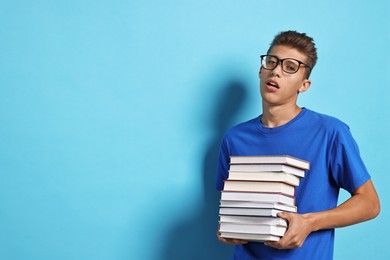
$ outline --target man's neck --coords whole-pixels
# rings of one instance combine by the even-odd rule
[[[296,105],[290,107],[280,106],[276,106],[268,107],[263,104],[263,114],[261,120],[262,124],[267,127],[272,128],[277,127],[283,125],[287,123],[297,116],[301,111],[302,109]]]

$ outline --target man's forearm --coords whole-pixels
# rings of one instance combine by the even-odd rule
[[[380,213],[380,203],[376,191],[370,179],[364,184],[353,192],[352,197],[347,200],[336,208],[322,212],[305,214],[307,218],[311,223],[313,231],[324,229],[327,229],[343,227],[365,221],[375,218]]]
[[[299,214],[284,212],[278,214],[278,216],[286,219],[289,223],[289,227],[285,235],[278,242],[265,242],[266,245],[280,249],[288,249],[301,247],[308,235],[312,232],[324,229],[329,229],[347,226],[368,220],[374,218],[379,214],[380,208],[379,200],[371,179],[364,184],[352,193],[352,197],[337,207],[333,209],[321,212],[303,214]]]

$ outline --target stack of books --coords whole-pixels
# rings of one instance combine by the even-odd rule
[[[219,212],[220,220],[220,226],[219,230],[222,237],[239,239],[262,242],[267,241],[278,241],[284,234],[287,228],[287,224],[286,220],[277,217],[278,212],[297,212],[297,208],[295,204],[295,188],[300,184],[300,178],[305,177],[305,171],[310,168],[310,163],[306,161],[286,155],[287,156],[231,156],[229,174],[228,178],[225,182],[221,197]]]

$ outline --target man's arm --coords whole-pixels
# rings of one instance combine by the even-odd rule
[[[370,180],[352,192],[351,197],[342,204],[333,209],[321,212],[303,214],[289,213],[287,212],[279,213],[278,216],[287,220],[289,224],[286,234],[277,242],[265,242],[266,245],[280,249],[288,249],[301,247],[307,236],[312,232],[323,229],[330,229],[348,226],[375,218],[380,213],[380,204],[378,196],[374,186],[371,180]]]

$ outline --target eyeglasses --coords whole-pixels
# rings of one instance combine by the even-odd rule
[[[283,71],[289,74],[293,74],[297,72],[299,69],[301,65],[303,65],[311,70],[313,68],[312,67],[298,60],[292,58],[288,58],[280,59],[276,56],[272,55],[261,55],[261,67],[267,70],[271,70],[275,69],[278,65],[280,62]]]

